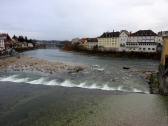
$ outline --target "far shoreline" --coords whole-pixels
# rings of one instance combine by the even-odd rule
[[[98,49],[89,50],[89,49],[82,47],[78,46],[80,47],[77,46],[77,47],[70,44],[68,46],[68,44],[64,46],[65,47],[61,49],[64,51],[67,51],[78,52],[91,55],[101,56],[105,56],[120,58],[129,58],[138,59],[136,58],[141,59],[147,59],[160,60],[161,58],[161,52],[148,53],[144,52],[128,52],[124,51],[120,52],[116,51],[102,51]]]

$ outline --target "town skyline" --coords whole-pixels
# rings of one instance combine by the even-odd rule
[[[97,35],[93,36],[85,36],[87,35],[81,36],[75,36],[69,39],[42,39],[38,38],[40,39],[34,38],[32,38],[30,39],[37,40],[41,41],[39,40],[44,41],[42,40],[47,41],[56,41],[54,40],[59,41],[70,41],[74,39],[79,38],[79,39],[82,38],[80,39],[85,38],[97,38],[101,36],[102,34],[106,33],[119,32],[126,31],[130,34],[132,34],[138,31],[145,30],[151,30],[157,34],[159,34],[161,32],[168,32],[168,30],[163,31],[165,30],[158,30],[157,32],[152,29],[141,29],[134,31],[129,30],[125,29],[119,30],[114,30],[114,29],[110,31],[102,31],[99,35],[95,36]],[[22,33],[18,34],[11,34],[11,32],[6,32],[0,31],[0,34],[7,34],[12,37],[16,36],[29,37],[30,38],[30,36]]]
[[[30,0],[26,1],[16,0],[12,1],[6,0],[1,0],[1,6],[0,11],[4,13],[1,14],[0,27],[0,32],[5,32],[11,35],[22,35],[27,36],[30,38],[44,40],[70,40],[75,37],[80,37],[91,36],[96,37],[102,34],[102,32],[110,31],[115,30],[120,31],[124,29],[134,32],[139,30],[150,29],[156,32],[162,31],[166,31],[168,28],[168,19],[165,12],[168,12],[168,7],[167,9],[168,2],[165,0],[128,0],[117,0],[119,1],[111,0],[93,0],[91,1],[87,0],[83,1],[71,0],[67,1],[63,0],[62,1],[44,0],[43,1],[37,0]]]

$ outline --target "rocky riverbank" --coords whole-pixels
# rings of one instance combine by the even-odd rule
[[[98,69],[100,68],[93,69],[93,66],[81,65],[72,64],[68,64],[57,62],[52,61],[54,62],[39,59],[25,56],[21,56],[19,57],[9,57],[1,59],[0,60],[0,72],[17,72],[21,73],[20,72],[44,75],[44,76],[48,76],[62,78],[71,79],[69,80],[76,78],[79,80],[87,80],[88,76],[93,76],[91,75],[96,74],[96,76],[105,75],[106,78],[109,78],[109,84],[111,79],[113,78],[113,75],[108,75],[104,69]],[[130,68],[125,70],[123,66],[123,69],[132,75],[138,76],[145,80],[145,81],[149,83],[150,91],[150,93],[152,93],[156,94],[157,93],[156,89],[157,90],[152,84],[153,84],[153,78],[151,81],[151,75],[156,75],[157,73],[157,71],[151,71],[136,69],[129,67]],[[118,80],[113,80],[120,82],[120,79],[122,78],[118,78]],[[99,82],[99,79],[98,78],[94,80],[98,80],[96,81]]]
[[[50,62],[45,60],[37,59],[30,57],[22,56],[20,57],[9,57],[1,59],[0,64],[0,69],[1,71],[12,72],[32,72],[44,74],[51,75],[49,74],[68,73],[78,73],[82,71],[87,68],[87,66],[67,64],[62,63],[58,62]]]

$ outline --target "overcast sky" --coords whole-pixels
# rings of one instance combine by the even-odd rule
[[[52,39],[61,40],[70,39],[77,37],[95,37],[99,36],[104,32],[109,31],[126,29],[133,32],[140,29],[151,29],[157,32],[163,30],[168,30],[168,0],[0,0],[0,32],[7,32],[11,35],[15,34],[18,35],[26,35],[29,37],[39,39]]]

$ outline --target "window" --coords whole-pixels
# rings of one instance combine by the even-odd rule
[[[144,47],[143,50],[146,50]]]
[[[152,50],[155,50],[155,48],[152,48]]]
[[[148,48],[148,50],[151,50],[151,48]]]

